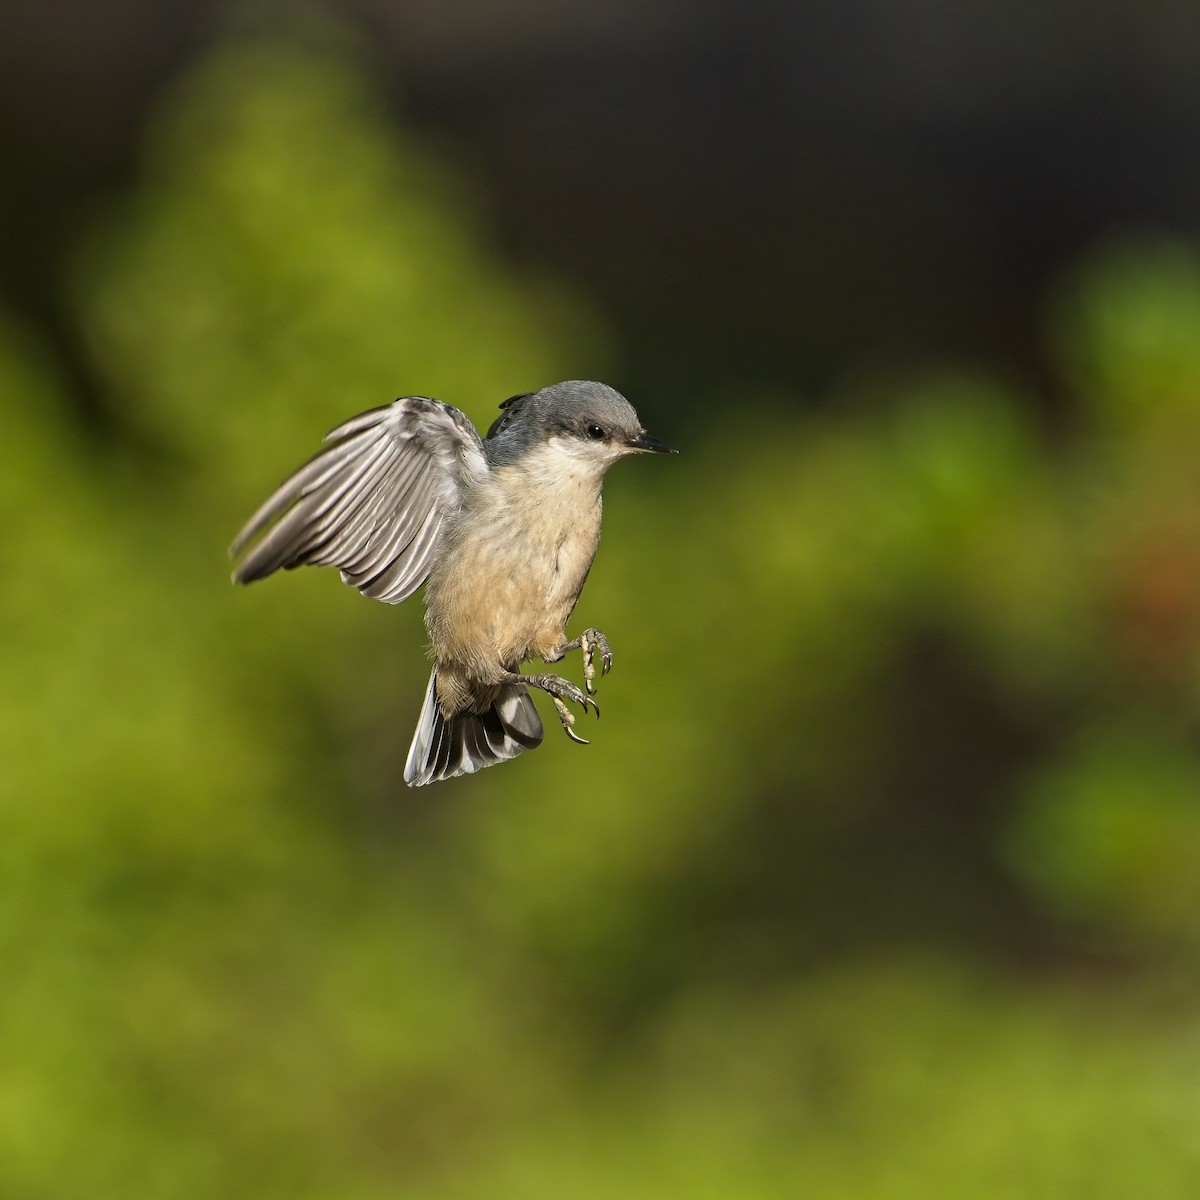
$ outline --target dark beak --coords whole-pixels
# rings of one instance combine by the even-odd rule
[[[638,451],[662,454],[671,454],[679,453],[659,440],[643,431],[628,441],[630,448]]]

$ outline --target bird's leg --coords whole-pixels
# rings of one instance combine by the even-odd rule
[[[586,715],[589,705],[598,718],[600,711],[596,702],[574,683],[562,677],[549,674],[536,674],[532,675],[508,673],[498,682],[519,683],[545,691],[552,699],[565,733],[573,740],[581,744],[588,744],[586,740],[574,733],[573,728],[576,718],[564,701],[569,701],[580,706]]]
[[[595,679],[596,675],[595,656],[599,651],[601,670],[601,677],[608,674],[612,667],[613,657],[609,643],[605,635],[597,629],[589,627],[578,637],[560,647],[553,657],[545,660],[549,662],[557,662],[569,652],[578,649],[583,649],[584,678],[586,691],[590,696],[595,694]]]

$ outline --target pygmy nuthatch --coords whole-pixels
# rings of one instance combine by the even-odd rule
[[[542,742],[543,727],[527,687],[549,693],[567,736],[580,743],[567,702],[595,709],[596,658],[604,675],[613,662],[607,638],[594,628],[568,640],[566,626],[593,562],[601,531],[601,492],[604,475],[618,459],[637,452],[671,453],[671,449],[644,431],[633,407],[615,390],[598,382],[568,381],[506,400],[484,441],[462,411],[424,396],[404,397],[345,422],[327,436],[330,445],[286,480],[250,519],[230,549],[235,558],[258,536],[232,575],[235,582],[249,583],[280,569],[309,564],[339,567],[342,579],[372,598],[398,604],[427,581],[425,619],[435,663],[404,771],[405,782],[414,787],[466,773],[509,759]],[[585,691],[560,675],[520,673],[521,664],[534,657],[554,664],[575,648],[583,651]]]

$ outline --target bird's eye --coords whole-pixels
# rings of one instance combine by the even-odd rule
[[[596,440],[604,439],[606,435],[605,431],[600,425],[592,423],[586,427],[586,432],[589,438]]]

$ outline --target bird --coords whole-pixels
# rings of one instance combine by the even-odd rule
[[[287,478],[251,516],[230,547],[234,583],[248,584],[280,570],[308,565],[337,567],[342,579],[370,598],[395,605],[425,586],[425,620],[433,666],[402,777],[409,786],[422,786],[502,763],[542,743],[544,730],[529,689],[548,693],[566,736],[583,745],[570,704],[596,714],[596,664],[602,677],[612,669],[612,652],[606,635],[591,626],[570,639],[566,628],[589,573],[600,540],[603,478],[616,462],[630,455],[677,453],[645,431],[632,404],[614,388],[596,381],[570,380],[508,398],[483,439],[466,413],[423,394],[406,396],[346,420],[325,437],[325,448]],[[571,651],[582,650],[584,688],[557,674],[522,672],[532,658],[554,665]]]

